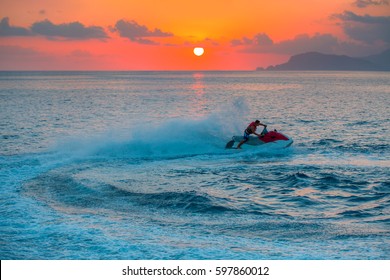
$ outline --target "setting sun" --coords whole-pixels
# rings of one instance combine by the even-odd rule
[[[202,56],[204,53],[204,48],[200,47],[195,47],[193,51],[196,56]]]

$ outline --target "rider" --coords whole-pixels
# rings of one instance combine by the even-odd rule
[[[257,120],[254,122],[250,123],[248,127],[245,129],[244,134],[244,139],[238,144],[237,149],[241,149],[241,145],[248,141],[249,140],[249,136],[250,134],[254,134],[260,137],[261,135],[257,133],[256,132],[257,126],[262,125],[263,127],[267,127],[267,125],[263,124],[258,120]]]

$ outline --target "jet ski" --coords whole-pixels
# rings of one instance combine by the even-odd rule
[[[265,127],[258,138],[258,136],[249,136],[249,140],[243,144],[253,146],[258,146],[268,144],[277,144],[279,148],[280,147],[282,148],[286,148],[292,145],[293,141],[292,139],[281,133],[276,130],[270,131],[268,131],[266,127]],[[228,142],[225,147],[227,149],[236,149],[238,144],[239,143],[244,139],[243,136],[233,136],[231,141]]]

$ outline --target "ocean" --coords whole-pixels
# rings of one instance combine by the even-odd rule
[[[323,259],[390,259],[390,72],[210,72],[0,72],[0,259],[94,259],[156,259],[160,260],[217,259],[294,260]],[[294,144],[287,148],[264,145],[256,147],[243,146],[243,150],[226,150],[225,145],[233,135],[242,135],[247,125],[256,118],[267,124],[269,130],[276,129],[294,140]]]

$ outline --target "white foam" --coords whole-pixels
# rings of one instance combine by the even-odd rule
[[[220,109],[215,112],[200,119],[180,118],[175,118],[153,123],[146,123],[141,121],[137,124],[129,125],[126,127],[114,127],[107,131],[90,135],[77,135],[63,139],[58,140],[54,148],[55,151],[65,154],[69,157],[79,158],[100,155],[107,155],[124,157],[179,156],[194,155],[208,153],[219,153],[224,152],[225,145],[232,135],[243,129],[242,127],[245,122],[242,117],[248,115],[248,107],[244,98],[238,98],[232,104],[222,105]]]

